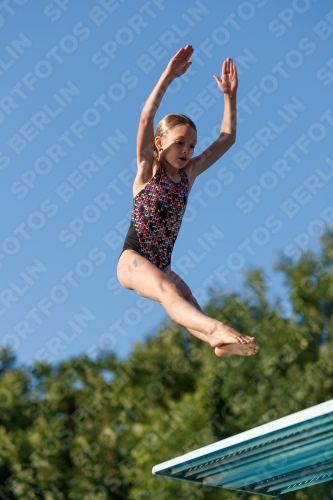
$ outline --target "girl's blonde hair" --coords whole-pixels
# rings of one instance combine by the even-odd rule
[[[172,113],[167,115],[160,121],[156,127],[155,136],[153,137],[165,137],[172,128],[178,125],[188,125],[194,128],[195,131],[197,131],[196,126],[192,120],[185,115],[181,114]],[[154,142],[154,155],[158,160],[159,152]]]

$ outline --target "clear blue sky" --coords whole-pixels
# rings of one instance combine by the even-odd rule
[[[28,364],[38,359],[54,363],[85,352],[93,358],[100,347],[114,352],[122,358],[130,353],[134,343],[153,333],[166,315],[162,307],[118,286],[115,266],[129,225],[135,169],[135,141],[140,109],[172,55],[187,43],[195,48],[191,70],[169,88],[155,121],[172,112],[185,112],[196,122],[198,130],[198,153],[216,138],[223,114],[223,99],[213,78],[227,57],[233,57],[239,72],[238,110],[239,124],[236,145],[195,182],[172,260],[173,269],[184,278],[202,306],[209,298],[209,286],[241,290],[243,271],[255,265],[263,268],[271,281],[270,295],[285,298],[281,278],[272,271],[280,251],[295,259],[299,247],[317,249],[316,238],[325,225],[333,222],[333,97],[333,12],[331,2],[303,0],[224,2],[154,0],[143,2],[107,0],[78,2],[62,0],[31,2],[9,0],[1,3],[0,18],[1,43],[0,58],[1,97],[0,102],[0,174],[1,178],[0,297],[1,344],[12,346],[19,363]]]

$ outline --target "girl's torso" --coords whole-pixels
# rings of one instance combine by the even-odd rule
[[[130,230],[134,228],[133,236],[142,255],[163,271],[170,266],[173,248],[178,235],[187,203],[189,180],[185,168],[177,170],[174,178],[170,177],[164,167],[155,161],[151,173],[145,176],[139,170],[133,190],[134,196]]]

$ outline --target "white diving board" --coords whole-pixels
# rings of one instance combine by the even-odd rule
[[[204,447],[153,467],[153,474],[161,476],[244,492],[271,497],[277,497],[282,494],[328,481],[333,480],[333,399],[323,403],[276,420]]]

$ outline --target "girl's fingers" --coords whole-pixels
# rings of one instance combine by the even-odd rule
[[[187,46],[185,49],[184,55],[183,56],[184,58],[189,59],[193,53],[194,51],[193,47],[191,46]]]
[[[193,51],[193,46],[189,44],[184,48],[188,51]]]
[[[188,60],[191,56],[193,54],[194,50],[192,46],[188,45],[189,46],[183,47],[173,56],[173,59],[183,59]]]
[[[223,75],[228,76],[237,76],[237,69],[233,62],[234,61],[230,58],[228,58],[223,62],[222,69],[222,77]]]
[[[226,59],[223,63],[222,70],[222,77],[227,75],[228,73],[228,66],[227,61]]]

